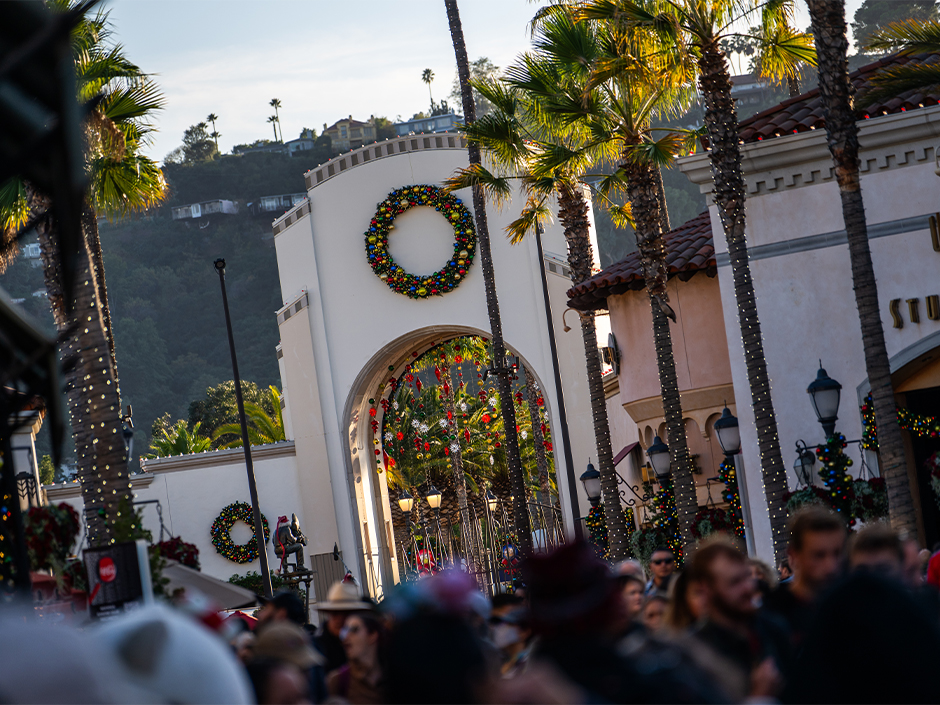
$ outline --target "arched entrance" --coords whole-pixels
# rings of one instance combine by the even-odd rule
[[[483,588],[492,589],[515,578],[514,535],[511,518],[511,499],[502,436],[499,395],[485,371],[492,363],[484,331],[454,327],[416,330],[379,351],[359,375],[349,398],[347,416],[351,482],[356,489],[356,505],[367,578],[374,594],[381,594],[387,585],[457,564],[473,572]],[[529,485],[528,506],[537,544],[547,548],[565,539],[558,498],[548,403],[537,377],[509,342],[507,346],[518,368],[512,386],[523,465]],[[409,512],[403,512],[399,497],[412,496]]]
[[[388,234],[388,251],[406,272],[433,272],[441,267],[439,246],[467,261],[455,247],[454,219],[412,196],[432,191],[423,185],[439,185],[467,162],[466,149],[459,134],[400,137],[346,153],[306,174],[308,198],[273,224],[283,304],[278,314],[286,419],[296,446],[297,468],[309,554],[325,555],[336,545],[346,566],[377,596],[395,577],[387,494],[378,478],[372,420],[382,424],[379,387],[399,375],[410,358],[441,342],[467,335],[487,335],[489,322],[481,268],[471,262],[460,275],[459,285],[421,299],[389,284],[395,274],[371,266],[377,262],[371,229],[382,222],[381,209],[393,193],[416,201],[394,220],[394,234]],[[567,413],[571,456],[581,468],[595,453],[583,343],[578,335],[564,335],[562,316],[571,282],[557,265],[567,252],[562,229],[549,224],[543,235],[544,261],[531,239],[514,246],[502,234],[526,199],[521,198],[500,210],[488,210],[497,289],[507,347],[532,371],[542,391],[556,456],[558,492],[563,498],[583,491],[567,480],[581,472],[564,466],[565,448],[554,422],[558,401],[541,274],[547,260],[548,292]],[[569,534],[578,518],[563,501],[563,523]],[[588,501],[582,495],[577,514],[587,514]],[[466,203],[470,194],[459,193]]]

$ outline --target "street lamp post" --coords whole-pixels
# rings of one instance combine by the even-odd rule
[[[586,471],[579,478],[583,485],[586,494],[592,506],[597,507],[600,501],[602,490],[601,486],[600,473],[589,460]]]
[[[260,569],[265,595],[269,600],[273,597],[273,593],[266,551],[261,512],[259,505],[256,483],[254,474],[243,399],[242,395],[238,370],[236,352],[225,283],[225,260],[221,258],[215,260],[214,265],[219,277],[232,364],[236,399],[240,423],[248,479],[249,491],[252,507],[255,537],[257,542],[260,565]]]
[[[834,434],[840,400],[842,385],[828,376],[820,361],[820,366],[815,380],[808,387],[806,392],[810,395],[814,410],[828,440]]]
[[[657,478],[661,482],[668,479],[671,474],[671,461],[669,448],[657,434],[647,451],[650,463]]]

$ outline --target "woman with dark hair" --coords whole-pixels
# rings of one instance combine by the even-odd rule
[[[385,659],[387,635],[384,623],[375,614],[364,612],[357,612],[348,616],[345,624],[340,633],[340,637],[347,656],[347,663],[331,673],[327,678],[327,687],[331,698],[339,698],[354,705],[367,705],[386,702],[384,683],[385,672],[384,663]]]
[[[704,615],[705,609],[705,599],[699,583],[690,579],[689,570],[682,570],[674,581],[664,619],[666,627],[673,632],[679,634],[688,632]]]

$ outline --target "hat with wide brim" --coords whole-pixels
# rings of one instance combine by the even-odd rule
[[[373,609],[375,605],[363,600],[355,584],[351,582],[337,582],[332,585],[328,592],[326,600],[317,604],[318,611],[326,612],[335,611],[360,611]]]

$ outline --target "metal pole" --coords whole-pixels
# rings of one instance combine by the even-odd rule
[[[237,406],[239,415],[248,480],[249,490],[253,513],[254,527],[258,548],[262,581],[266,598],[272,599],[273,593],[264,537],[262,519],[260,509],[247,429],[247,424],[240,384],[234,340],[225,284],[225,259],[216,259],[214,264],[219,277],[231,356]]]
[[[558,418],[563,444],[571,515],[576,539],[581,540],[583,536],[572,453],[569,434],[561,376],[559,367],[555,334],[541,239],[542,231],[541,225],[537,223],[535,234],[543,292],[544,305],[552,360],[558,408]]]

